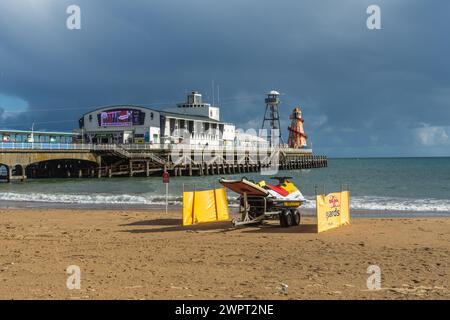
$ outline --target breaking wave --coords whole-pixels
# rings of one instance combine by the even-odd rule
[[[2,192],[0,195],[0,201],[9,201],[17,203],[24,202],[30,203],[31,202],[55,204],[74,204],[112,206],[115,205],[135,205],[139,206],[156,205],[165,205],[165,196],[146,193],[136,195],[124,194],[119,195],[103,194],[61,194],[31,193]],[[351,198],[351,209],[362,210],[390,211],[429,212],[446,212],[450,213],[450,200],[436,199],[418,199],[396,198],[369,196],[355,196]],[[169,205],[182,206],[182,196],[169,195],[168,201]],[[315,209],[315,202],[313,197],[307,197],[307,201],[304,207],[310,209]],[[229,197],[230,206],[237,206],[237,197]]]
[[[136,195],[130,195],[126,194],[120,195],[92,194],[55,194],[33,193],[26,194],[9,192],[0,194],[0,200],[6,201],[25,202],[42,202],[55,203],[78,204],[101,204],[105,205],[112,204],[149,205],[160,205],[165,204],[165,197],[146,194]],[[169,196],[169,204],[174,205],[181,205],[182,201],[182,197],[177,197]]]
[[[450,213],[450,200],[434,199],[416,199],[400,198],[388,197],[366,196],[355,197],[357,196],[351,198],[351,209],[358,210],[390,211],[426,212],[446,212]],[[311,197],[304,207],[314,209],[315,207],[315,203]]]

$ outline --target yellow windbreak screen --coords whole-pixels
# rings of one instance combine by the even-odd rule
[[[183,192],[183,207],[182,214],[183,226],[190,225],[198,223],[227,220],[229,219],[229,213],[226,192],[225,188],[212,190],[189,192]]]
[[[228,220],[229,218],[229,212],[227,200],[226,192],[224,188],[220,189],[218,189],[214,190],[216,199],[216,210],[217,220],[219,221],[224,220]]]
[[[342,192],[341,193],[341,225],[348,224],[350,223],[350,192],[348,191],[344,191]]]
[[[182,217],[182,225],[184,226],[188,225],[192,225],[194,222],[193,216],[194,212],[193,213],[194,197],[194,192],[183,192],[183,196]]]
[[[208,190],[206,191],[196,191],[194,198],[194,223],[198,223],[216,221],[216,212],[215,199],[214,190]]]
[[[317,232],[321,232],[344,225],[350,223],[349,193],[347,190],[343,192],[335,193],[331,193],[327,195],[317,195],[316,200],[317,226]]]

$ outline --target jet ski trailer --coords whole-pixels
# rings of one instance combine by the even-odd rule
[[[281,227],[287,227],[299,225],[301,219],[300,206],[306,201],[302,194],[290,180],[290,177],[275,177],[271,178],[279,181],[278,185],[267,184],[263,181],[256,183],[245,178],[238,180],[232,180],[220,179],[220,183],[225,187],[239,194],[239,211],[240,217],[232,220],[233,226],[237,226],[262,223],[265,220],[279,220]]]

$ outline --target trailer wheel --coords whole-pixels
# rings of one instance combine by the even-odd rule
[[[281,227],[288,227],[293,225],[293,216],[290,211],[286,210],[283,210],[280,214],[279,216],[280,222]]]
[[[291,213],[293,217],[293,225],[299,225],[301,220],[301,215],[299,210],[297,208],[296,210],[292,210]]]

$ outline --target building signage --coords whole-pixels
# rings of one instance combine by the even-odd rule
[[[115,110],[105,111],[99,114],[99,125],[104,127],[105,126],[111,126],[109,127],[117,126],[121,126],[126,127],[134,125],[142,125],[144,122],[144,118],[145,114],[139,110],[129,109],[119,109]]]

